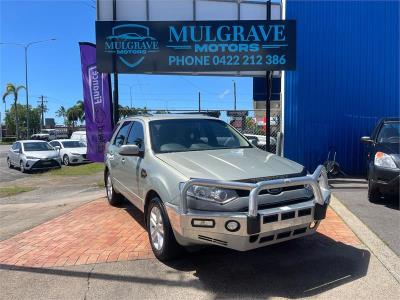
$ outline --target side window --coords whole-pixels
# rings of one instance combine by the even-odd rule
[[[17,145],[18,143],[17,142],[12,145],[12,150],[16,150],[17,149]]]
[[[58,146],[57,143],[58,142],[51,141],[49,144],[53,147]]]
[[[22,148],[20,143],[18,141],[16,144],[16,150],[20,151]]]
[[[144,132],[143,125],[139,122],[134,122],[131,128],[126,144],[136,144],[142,152],[143,150],[144,152]]]
[[[120,128],[113,142],[113,144],[119,147],[123,145],[128,134],[131,123],[132,122],[125,122]]]

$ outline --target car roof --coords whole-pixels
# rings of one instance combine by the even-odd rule
[[[400,118],[398,117],[388,117],[380,119],[380,122],[387,122],[400,121]]]
[[[73,141],[80,142],[80,140],[74,139],[57,139],[55,140],[50,141],[52,142],[57,141],[58,142]]]
[[[204,119],[219,120],[219,119],[201,114],[153,114],[155,115],[147,114],[143,114],[145,115],[141,115],[125,118],[127,119],[120,120],[123,121],[128,120],[141,119],[145,121],[162,120],[183,119]]]
[[[22,143],[31,142],[46,143],[47,143],[47,141],[37,140],[17,140],[19,141],[15,141],[18,142]]]

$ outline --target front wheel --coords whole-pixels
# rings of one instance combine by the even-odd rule
[[[183,252],[183,247],[178,244],[176,240],[167,215],[165,211],[161,201],[158,197],[154,197],[150,202],[147,211],[147,229],[150,242],[153,252],[157,259],[161,261],[166,261],[179,257]]]
[[[10,160],[10,158],[7,158],[7,164],[9,169],[13,169],[13,166]]]
[[[27,172],[26,171],[26,169],[25,169],[23,161],[20,161],[20,171],[23,173]]]
[[[378,202],[381,196],[381,195],[377,186],[369,179],[368,182],[368,198],[369,202],[374,203]]]
[[[65,154],[63,158],[63,163],[65,166],[69,166],[70,165],[70,161],[68,155]]]

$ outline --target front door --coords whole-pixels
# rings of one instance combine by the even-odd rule
[[[122,171],[123,163],[122,159],[124,158],[119,154],[119,150],[122,145],[124,145],[128,135],[130,127],[132,123],[131,121],[125,121],[120,127],[118,132],[115,138],[108,148],[107,154],[110,165],[110,171],[114,187],[125,196],[128,197],[126,187],[122,183],[123,174]]]
[[[143,200],[141,194],[140,185],[140,181],[143,176],[145,171],[141,169],[143,169],[145,148],[144,147],[144,129],[143,124],[139,121],[134,121],[130,130],[126,143],[128,145],[138,145],[140,152],[141,156],[126,156],[121,158],[122,163],[121,182],[128,191],[129,195],[128,199],[132,201],[134,205],[143,210],[144,206]]]

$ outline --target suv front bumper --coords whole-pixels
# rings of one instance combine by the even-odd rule
[[[193,179],[186,182],[181,192],[181,200],[180,207],[166,203],[167,212],[178,242],[183,245],[204,244],[213,244],[241,251],[245,251],[314,233],[319,225],[320,220],[325,218],[326,210],[330,200],[330,192],[327,180],[326,172],[323,166],[319,166],[312,175],[283,179],[278,179],[260,182],[255,184],[236,182],[229,182],[201,179]],[[225,188],[249,190],[249,212],[222,212],[191,210],[187,208],[187,191],[191,185],[211,186]],[[257,199],[259,194],[262,190],[279,188],[300,185],[308,185],[312,188],[314,196],[312,200],[277,207],[258,210]],[[230,230],[228,223],[236,223],[236,230]]]

